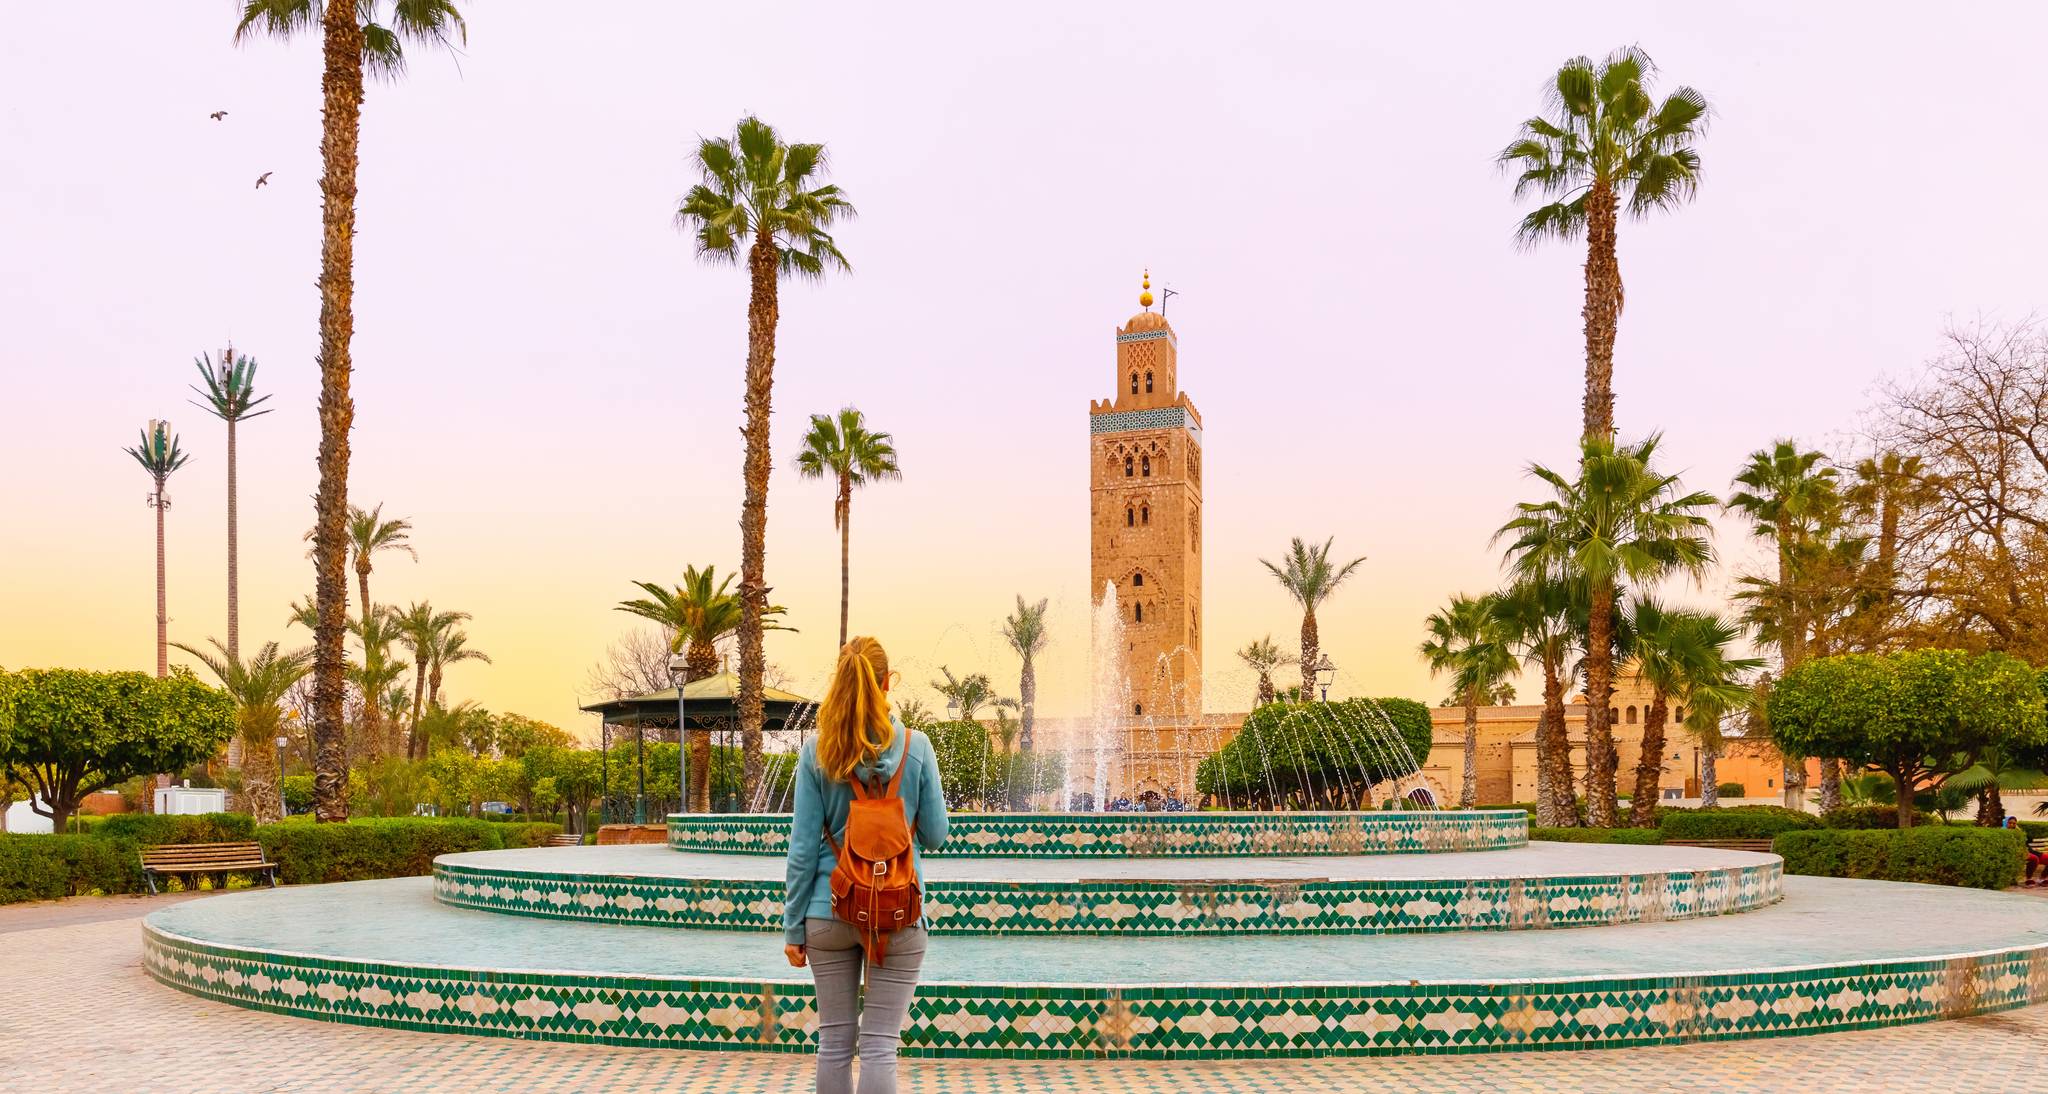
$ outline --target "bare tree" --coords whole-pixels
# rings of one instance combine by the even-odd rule
[[[600,659],[586,673],[586,686],[589,691],[605,699],[617,699],[670,687],[674,684],[667,665],[671,652],[670,638],[657,631],[642,627],[627,631],[607,647]]]

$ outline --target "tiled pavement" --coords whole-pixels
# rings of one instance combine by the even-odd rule
[[[0,1090],[63,1092],[139,1087],[163,1091],[665,1091],[680,1094],[763,1094],[808,1090],[810,1057],[615,1048],[399,1032],[330,1025],[212,1004],[155,984],[141,973],[138,918],[155,902],[122,900],[0,910]],[[1120,1063],[905,1060],[904,1088],[922,1094],[1009,1094],[1101,1091],[1116,1094],[1307,1094],[1325,1091],[1586,1091],[1590,1092],[1863,1091],[1932,1084],[1949,1094],[2037,1089],[2048,1038],[2048,1005],[1993,1016],[1855,1033],[1693,1046],[1462,1057],[1260,1062]]]

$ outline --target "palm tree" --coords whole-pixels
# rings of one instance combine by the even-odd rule
[[[233,37],[238,44],[258,34],[287,39],[320,26],[323,40],[322,227],[318,361],[321,376],[320,433],[314,550],[319,624],[315,631],[314,696],[311,732],[315,742],[315,811],[318,821],[339,821],[347,818],[347,772],[343,724],[346,606],[346,527],[352,400],[350,392],[356,178],[365,71],[392,79],[403,72],[405,41],[434,46],[467,40],[464,20],[450,0],[392,0],[389,22],[380,22],[381,0],[246,0]]]
[[[493,663],[489,655],[468,645],[469,637],[465,631],[452,627],[442,632],[430,658],[428,674],[428,703],[438,707],[441,703],[440,696],[444,673],[447,667],[467,661],[476,661],[488,664]]]
[[[208,667],[237,705],[242,757],[242,791],[258,824],[274,823],[283,817],[278,783],[279,763],[275,742],[283,723],[282,700],[295,683],[311,670],[312,652],[309,647],[280,654],[278,642],[266,642],[246,663],[216,639],[209,639],[215,650],[214,654],[180,643],[173,644]]]
[[[1366,559],[1362,556],[1338,566],[1332,564],[1329,557],[1334,540],[1329,538],[1321,547],[1312,546],[1295,536],[1281,564],[1260,560],[1302,609],[1301,638],[1299,661],[1302,673],[1301,693],[1305,699],[1315,696],[1315,668],[1320,652],[1316,610]]]
[[[1942,784],[1943,788],[1975,794],[1978,802],[1976,825],[1995,828],[2003,825],[2006,813],[2002,797],[2002,790],[2037,790],[2048,786],[2048,776],[2021,755],[2005,748],[1993,745],[1983,749],[1974,765],[1951,776]]]
[[[1252,642],[1235,652],[1235,656],[1256,674],[1255,706],[1263,706],[1275,702],[1276,692],[1272,677],[1273,670],[1295,662],[1294,656],[1281,650],[1268,635]]]
[[[391,655],[390,646],[399,634],[397,615],[387,607],[355,621],[354,632],[362,649],[362,661],[347,668],[345,677],[356,687],[361,699],[360,727],[362,748],[371,758],[382,758],[395,752],[395,741],[387,739],[383,717],[385,692],[403,676],[404,663]]]
[[[1572,781],[1569,735],[1566,720],[1565,687],[1572,655],[1584,649],[1586,589],[1584,581],[1524,576],[1498,595],[1494,614],[1508,641],[1525,663],[1537,667],[1542,676],[1542,712],[1537,732],[1537,825],[1542,826],[1576,826],[1579,821]]]
[[[414,657],[415,676],[411,696],[407,748],[408,758],[425,759],[425,740],[420,731],[420,720],[424,703],[429,663],[455,626],[472,618],[468,612],[438,612],[428,602],[413,602],[406,611],[394,615],[398,639]]]
[[[1540,580],[1584,579],[1588,590],[1584,667],[1590,824],[1610,828],[1616,820],[1616,755],[1611,726],[1617,593],[1622,582],[1646,584],[1678,571],[1698,579],[1713,558],[1706,519],[1699,511],[1717,504],[1713,496],[1700,492],[1682,494],[1678,477],[1657,472],[1653,464],[1660,438],[1656,434],[1634,446],[1618,446],[1608,438],[1585,440],[1578,478],[1571,479],[1538,464],[1529,472],[1552,488],[1553,498],[1519,504],[1517,517],[1496,532],[1496,539],[1513,536],[1508,555],[1518,576]]]
[[[296,624],[310,631],[316,630],[318,623],[318,613],[316,597],[310,595],[300,600],[295,600],[290,606],[291,617],[287,620],[287,625]],[[354,622],[345,616],[344,621],[352,628]]]
[[[828,230],[836,220],[855,213],[837,185],[816,185],[828,166],[823,144],[785,143],[773,127],[751,115],[739,120],[731,137],[701,139],[695,158],[701,179],[682,199],[676,217],[679,226],[692,232],[699,257],[717,263],[738,264],[743,248],[750,282],[745,400],[740,598],[738,708],[744,754],[742,796],[752,801],[765,769],[762,751],[764,649],[769,589],[764,575],[768,485],[771,470],[770,423],[776,331],[779,318],[778,280],[786,276],[821,279],[828,267],[851,270]]]
[[[1657,104],[1646,85],[1657,70],[1648,55],[1631,46],[1617,51],[1598,64],[1583,56],[1568,60],[1557,72],[1547,95],[1546,114],[1525,121],[1517,138],[1497,155],[1502,169],[1517,172],[1515,197],[1536,193],[1551,200],[1526,214],[1516,230],[1518,242],[1528,248],[1549,239],[1587,240],[1583,316],[1586,359],[1582,436],[1587,440],[1610,438],[1613,430],[1613,350],[1624,290],[1616,256],[1617,223],[1623,206],[1636,220],[1683,204],[1696,194],[1700,160],[1691,143],[1704,132],[1711,108],[1699,91],[1682,85]]]
[[[841,535],[841,592],[839,644],[843,648],[848,638],[850,526],[850,508],[853,489],[871,482],[902,477],[890,434],[868,430],[860,410],[846,406],[835,418],[825,415],[812,415],[810,428],[795,462],[802,478],[814,479],[830,477],[835,481],[834,525]]]
[[[1752,602],[1751,618],[1765,638],[1779,645],[1781,674],[1806,661],[1820,615],[1813,601],[1811,565],[1801,566],[1823,556],[1822,539],[1838,521],[1843,503],[1835,485],[1836,469],[1825,464],[1826,454],[1816,450],[1801,451],[1794,440],[1778,439],[1770,449],[1753,452],[1731,484],[1737,488],[1725,504],[1728,510],[1744,513],[1753,523],[1755,537],[1774,543],[1777,569],[1774,587],[1750,580],[1744,598]],[[1839,767],[1830,759],[1823,759],[1823,808],[1840,805]],[[1787,801],[1796,801],[1804,779],[1804,765],[1791,764],[1784,769]]]
[[[743,612],[741,597],[730,589],[734,576],[717,577],[714,566],[685,566],[682,583],[671,587],[643,581],[633,583],[648,595],[619,603],[615,609],[655,622],[663,628],[673,652],[685,655],[682,684],[716,675],[719,668],[718,644],[739,629]],[[690,811],[710,811],[710,730],[688,730]],[[782,606],[770,605],[766,613],[765,629],[791,630],[774,622],[786,611]],[[685,737],[679,726],[679,744]]]
[[[1019,738],[1023,752],[1034,751],[1035,704],[1036,692],[1035,658],[1050,642],[1044,621],[1049,608],[1049,599],[1042,599],[1034,605],[1028,604],[1019,593],[1016,599],[1016,612],[1004,620],[1002,635],[1021,661],[1020,686],[1021,730]]]
[[[1417,650],[1427,663],[1433,676],[1448,673],[1452,678],[1453,693],[1462,705],[1464,718],[1463,783],[1460,793],[1460,808],[1473,808],[1477,803],[1477,707],[1514,673],[1516,663],[1510,633],[1496,614],[1499,597],[1492,595],[1475,598],[1461,594],[1453,596],[1447,606],[1431,614],[1424,624],[1429,635]]]
[[[155,510],[156,551],[156,673],[159,678],[167,675],[167,629],[165,523],[164,514],[170,505],[165,489],[168,477],[187,462],[188,456],[182,450],[167,421],[152,420],[142,432],[139,445],[124,450],[136,460],[151,477],[154,486],[147,503]]]
[[[205,399],[200,405],[225,422],[227,427],[227,635],[226,650],[230,659],[238,658],[238,542],[237,427],[240,421],[272,411],[253,409],[272,396],[254,396],[253,380],[257,369],[257,360],[244,354],[237,357],[230,344],[217,365],[205,354],[194,362],[206,386],[193,388]]]
[[[410,522],[404,518],[383,519],[381,515],[382,503],[367,511],[356,506],[350,505],[347,533],[359,586],[361,613],[365,618],[376,613],[369,592],[369,578],[373,571],[374,555],[384,551],[403,551],[418,562],[417,552],[409,543]]]
[[[1649,597],[1637,597],[1630,604],[1627,617],[1631,651],[1636,659],[1642,679],[1652,689],[1652,698],[1643,716],[1643,733],[1632,795],[1631,824],[1636,827],[1653,827],[1661,779],[1666,728],[1673,701],[1681,708],[1690,708],[1715,689],[1729,689],[1722,703],[1737,701],[1749,690],[1735,678],[1762,665],[1761,660],[1729,657],[1729,650],[1742,634],[1740,626],[1708,613],[1666,609]]]
[[[974,721],[979,708],[986,705],[1001,709],[1010,709],[1018,706],[1017,701],[996,695],[988,674],[976,673],[957,677],[947,666],[941,665],[939,669],[945,681],[931,681],[930,686],[949,701],[949,715],[957,707],[956,719],[962,721]]]

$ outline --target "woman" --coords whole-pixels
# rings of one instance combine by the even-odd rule
[[[840,651],[834,675],[816,719],[817,732],[802,748],[795,777],[795,799],[786,875],[785,953],[792,967],[813,969],[819,1036],[816,1089],[821,1094],[848,1094],[856,1045],[861,1062],[859,1094],[894,1094],[896,1057],[928,938],[923,922],[890,933],[880,963],[868,963],[857,928],[833,916],[830,879],[837,861],[825,833],[829,824],[835,842],[843,841],[854,777],[869,787],[881,787],[902,771],[898,791],[916,848],[935,849],[945,842],[948,823],[936,756],[925,734],[905,728],[890,710],[887,694],[893,681],[884,649],[873,637],[854,637]],[[923,886],[921,859],[913,849],[920,891]],[[867,990],[863,1007],[860,990],[864,976]]]

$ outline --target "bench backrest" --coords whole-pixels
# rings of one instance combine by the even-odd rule
[[[251,841],[247,842],[160,845],[143,849],[141,855],[144,866],[155,870],[203,869],[232,864],[260,864],[265,862],[261,844]]]

